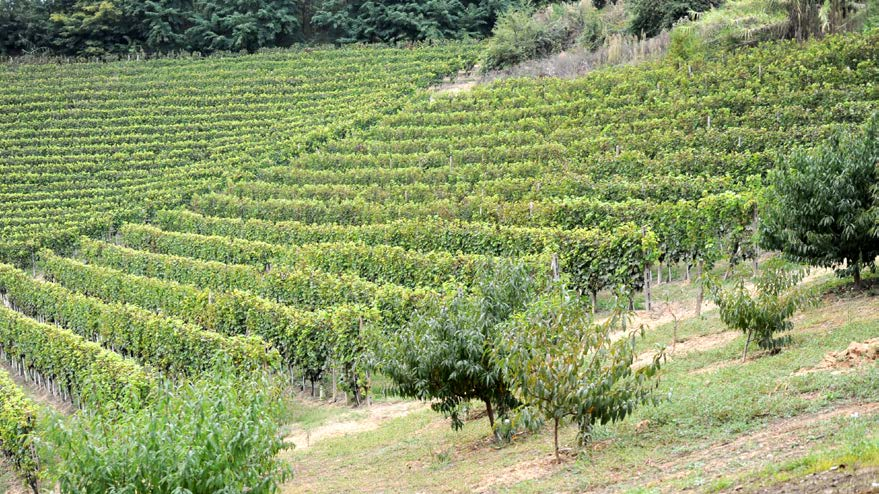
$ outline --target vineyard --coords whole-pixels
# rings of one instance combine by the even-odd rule
[[[141,408],[159,379],[196,375],[223,358],[243,372],[269,368],[293,389],[311,396],[347,395],[350,403],[368,400],[377,384],[370,359],[373,342],[394,333],[426,306],[470,291],[488,268],[517,261],[537,280],[562,280],[599,312],[622,295],[632,308],[650,308],[655,286],[699,277],[714,267],[756,262],[761,253],[754,239],[765,176],[789,149],[809,145],[866,121],[879,107],[879,34],[830,37],[807,43],[779,42],[703,60],[669,59],[597,71],[577,79],[505,79],[454,95],[428,89],[444,77],[473,67],[476,45],[271,51],[250,55],[89,63],[4,64],[0,69],[0,209],[0,298],[0,352],[6,371],[0,371],[0,445],[23,479],[35,486],[38,468],[31,437],[40,409],[11,377],[80,408],[111,401],[123,411]]]

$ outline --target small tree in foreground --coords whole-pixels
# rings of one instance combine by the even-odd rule
[[[70,417],[54,414],[48,418],[39,442],[48,480],[64,493],[94,493],[117,492],[169,494],[186,493],[190,494],[227,492],[276,493],[288,470],[277,454],[286,447],[278,431],[284,408],[280,392],[267,375],[244,378],[219,370],[192,382],[184,383],[165,382],[140,409],[121,413],[115,410],[82,410]]]
[[[622,316],[619,312],[602,324],[595,323],[584,307],[570,293],[560,292],[539,300],[525,312],[512,319],[498,341],[495,353],[515,396],[522,404],[514,417],[514,424],[533,429],[542,426],[544,421],[552,421],[556,460],[560,461],[558,439],[559,425],[566,419],[579,425],[579,443],[584,446],[590,438],[593,424],[621,421],[639,405],[655,401],[654,392],[658,384],[658,372],[663,353],[659,351],[648,365],[634,370],[636,332],[614,341],[613,335]]]
[[[743,331],[747,336],[741,362],[746,360],[748,348],[752,341],[756,341],[760,348],[775,351],[789,343],[790,339],[789,335],[778,336],[792,329],[791,318],[795,312],[813,301],[814,297],[810,292],[797,286],[805,274],[805,270],[798,267],[792,268],[781,265],[778,261],[767,263],[765,270],[756,278],[753,292],[746,287],[744,280],[740,279],[730,288],[725,289],[715,282],[712,283],[712,291],[722,320],[729,328]]]
[[[767,190],[765,211],[761,224],[761,243],[764,248],[780,251],[792,260],[815,266],[838,268],[847,266],[838,273],[853,276],[855,287],[861,289],[861,274],[864,267],[872,267],[879,252],[879,232],[873,231],[879,220],[879,202],[871,190],[879,180],[879,116],[874,116],[863,131],[837,135],[827,143],[812,151],[795,153],[787,161],[784,168],[773,173],[770,178],[771,187]]]
[[[451,418],[453,428],[460,429],[463,425],[460,415],[461,409],[472,400],[479,400],[485,403],[490,424],[494,431],[496,414],[504,415],[516,403],[506,382],[491,356],[491,350],[502,323],[512,315],[523,310],[535,292],[535,281],[524,265],[519,263],[500,263],[484,266],[471,295],[460,291],[449,300],[438,298],[397,333],[390,336],[379,353],[381,370],[394,381],[397,393],[403,396],[434,401],[431,408]]]

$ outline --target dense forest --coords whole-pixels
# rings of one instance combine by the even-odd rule
[[[488,37],[504,14],[523,13],[528,16],[550,3],[545,0],[163,0],[0,0],[0,55],[15,56],[26,54],[97,57],[113,54],[195,52],[204,54],[222,51],[256,51],[262,48],[286,47],[296,44],[395,43],[426,42]],[[720,0],[632,0],[624,5],[629,19],[623,29],[637,36],[653,36],[681,18],[717,6]],[[599,9],[618,4],[617,0],[594,0],[589,7]],[[555,22],[554,29],[564,37],[569,29],[563,22]],[[821,4],[815,0],[799,0],[806,3]]]
[[[219,51],[253,51],[265,47],[284,47],[300,42],[385,42],[456,39],[472,36],[484,36],[489,33],[499,13],[509,7],[514,0],[437,0],[417,1],[395,0],[215,0],[1,0],[0,5],[0,53],[15,54],[34,52],[91,56],[112,53],[187,51],[205,53]]]

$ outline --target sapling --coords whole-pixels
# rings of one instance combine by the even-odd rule
[[[552,423],[556,460],[560,461],[558,435],[560,425],[567,419],[579,426],[578,438],[581,446],[589,442],[593,425],[622,420],[638,406],[655,401],[654,392],[658,384],[658,373],[664,352],[658,351],[650,363],[637,369],[633,368],[637,330],[614,342],[613,336],[625,315],[619,311],[603,323],[596,323],[572,292],[558,291],[537,301],[525,312],[513,318],[499,338],[494,353],[515,397],[522,403],[514,415],[514,425],[535,429],[547,421]]]
[[[748,349],[752,341],[756,341],[759,347],[768,350],[776,351],[790,342],[790,335],[781,335],[792,329],[793,325],[790,319],[796,311],[812,302],[815,298],[809,291],[797,286],[807,272],[802,268],[782,265],[777,259],[768,263],[761,274],[756,277],[753,290],[747,286],[744,279],[738,279],[732,287],[725,288],[715,281],[711,282],[710,286],[722,320],[729,328],[743,331],[747,335],[742,357],[742,363],[746,361]]]

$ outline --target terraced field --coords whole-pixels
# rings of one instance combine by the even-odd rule
[[[120,407],[134,406],[158,374],[185,375],[199,372],[222,354],[243,368],[272,367],[311,391],[336,376],[351,389],[370,389],[364,374],[368,328],[394,332],[427,300],[468,288],[479,271],[501,257],[522,260],[535,275],[562,277],[598,305],[612,288],[622,286],[634,294],[694,267],[698,272],[721,260],[733,265],[754,257],[755,198],[765,173],[788,149],[824,138],[837,128],[858,125],[879,107],[879,35],[834,37],[802,46],[784,42],[689,65],[675,60],[599,71],[577,80],[516,79],[497,82],[455,95],[436,95],[425,89],[433,80],[471,65],[476,49],[467,45],[398,49],[354,48],[234,57],[68,65],[5,65],[0,73],[0,173],[0,251],[9,264],[0,266],[0,350],[9,367],[33,383],[80,405],[110,396]],[[0,441],[25,476],[34,470],[23,442],[37,412],[19,388],[0,375]]]

